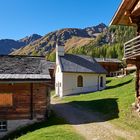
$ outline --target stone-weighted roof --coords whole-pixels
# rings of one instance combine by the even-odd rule
[[[50,63],[48,64],[46,60],[42,57],[37,57],[19,56],[0,56],[0,79],[45,79],[50,79],[49,69],[50,65]]]
[[[107,73],[105,69],[98,63],[97,62],[95,59],[89,56],[81,55],[66,54],[63,56],[59,56],[60,63],[62,68],[62,72],[75,72],[90,73],[100,73],[105,74]]]

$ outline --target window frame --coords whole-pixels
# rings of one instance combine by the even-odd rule
[[[3,95],[1,96],[6,95],[10,95],[11,97],[10,96],[11,100],[10,98],[11,102],[8,104],[0,104],[0,108],[3,107],[1,108],[6,107],[13,107],[14,102],[13,99],[13,93],[0,93],[0,95]]]
[[[6,120],[5,120],[0,120],[0,132],[3,132],[7,131],[7,125],[8,127],[7,122]],[[5,127],[5,128],[4,129],[4,127]]]
[[[77,87],[83,87],[83,76],[81,75],[80,74],[77,78]]]

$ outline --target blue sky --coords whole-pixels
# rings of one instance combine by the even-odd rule
[[[19,39],[31,34],[36,33],[42,35],[48,34],[47,33],[58,29],[70,27],[82,28],[96,25],[102,22],[108,25],[117,8],[121,1],[122,0],[0,0],[0,39],[4,38]]]

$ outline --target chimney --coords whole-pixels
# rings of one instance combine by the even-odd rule
[[[60,56],[64,56],[64,46],[58,46],[58,44],[56,44],[56,63],[58,63],[58,57]]]

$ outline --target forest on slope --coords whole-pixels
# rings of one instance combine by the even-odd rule
[[[85,44],[82,46],[77,47],[73,47],[69,49],[65,48],[67,51],[67,53],[79,54],[84,55],[89,55],[93,57],[102,58],[117,58],[121,60],[122,60],[124,52],[124,43],[136,36],[136,28],[132,27],[123,26],[119,25],[120,26],[111,26],[109,27],[103,32],[99,35],[94,40],[90,40],[87,44]],[[47,56],[49,59],[54,61],[55,59],[55,53],[53,52],[54,53],[49,53],[51,54]]]

